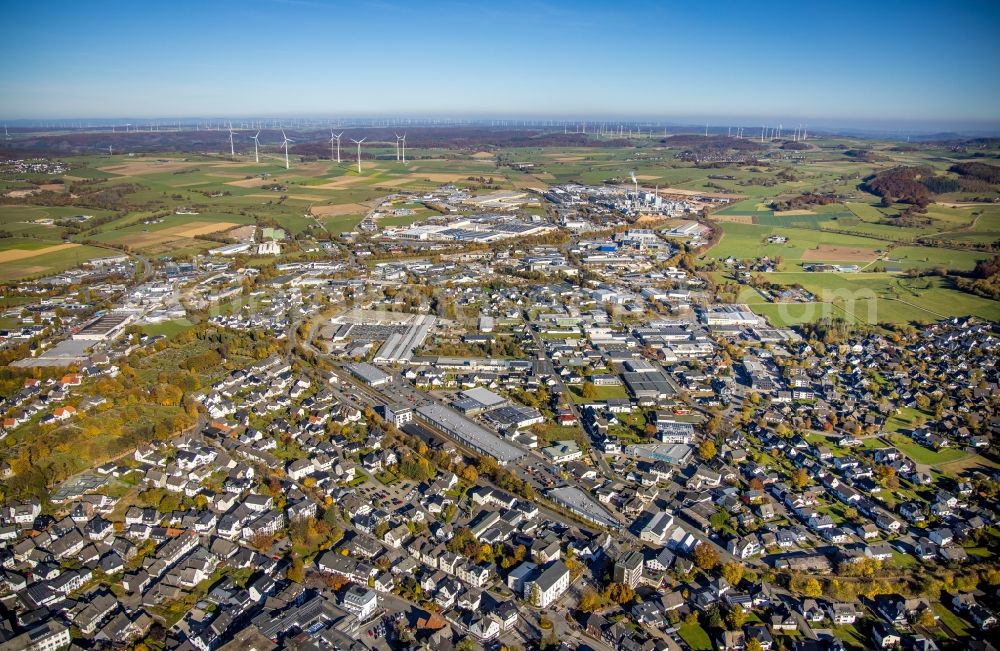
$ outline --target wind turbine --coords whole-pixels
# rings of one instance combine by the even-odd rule
[[[396,140],[396,156],[397,156],[396,160],[400,162],[400,141],[401,137],[399,134],[395,134]]]
[[[230,123],[228,128],[231,147],[231,157],[235,157],[234,144],[233,135],[234,137],[234,131]]]
[[[252,138],[255,144],[255,162],[259,164],[259,158],[258,151],[259,143],[258,139],[260,131],[258,130]]]
[[[405,156],[405,145],[406,133],[404,130],[404,133],[401,138],[402,148],[401,150],[402,154],[402,162],[404,165],[406,161]]]
[[[285,157],[286,169],[290,168],[289,162],[288,151],[288,144],[293,141],[287,138],[283,129],[281,131],[283,138],[282,144],[285,150]]]
[[[357,161],[358,173],[361,174],[361,165],[360,150],[361,144],[368,138],[363,138],[360,140],[353,140],[351,141],[357,145]]]
[[[336,159],[339,164],[341,162],[340,151],[340,139],[344,132],[335,135],[331,129],[331,137],[330,141],[331,145],[331,159],[333,156],[333,144],[336,140]]]

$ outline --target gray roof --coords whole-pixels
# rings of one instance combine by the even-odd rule
[[[564,574],[568,573],[568,569],[564,563],[560,560],[556,560],[551,563],[534,581],[543,592],[548,591]]]
[[[437,403],[419,406],[416,413],[422,418],[437,428],[475,450],[492,456],[502,463],[508,463],[524,456],[524,451],[517,447],[502,440],[499,436],[474,422],[462,416],[458,412]]]

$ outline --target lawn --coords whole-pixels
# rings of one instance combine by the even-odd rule
[[[900,434],[888,434],[887,437],[895,447],[919,464],[934,466],[953,462],[968,456],[965,451],[952,448],[946,448],[935,451],[918,444],[908,437]]]
[[[840,625],[832,627],[833,634],[845,643],[849,648],[864,649],[867,647],[867,642],[864,636],[852,625]]]
[[[142,331],[147,334],[152,336],[163,335],[169,338],[177,334],[190,328],[193,324],[186,319],[176,319],[158,323],[145,325],[141,327]]]
[[[627,391],[624,386],[619,385],[617,386],[594,386],[594,397],[589,399],[582,397],[582,386],[571,386],[570,389],[574,402],[580,404],[595,401],[601,401],[613,398],[628,398]]]
[[[969,635],[970,629],[970,625],[941,603],[935,602],[933,606],[934,611],[940,616],[940,623],[950,629],[955,634],[960,637],[965,637]]]
[[[932,415],[931,413],[922,411],[918,409],[909,407],[901,407],[898,413],[893,414],[888,417],[884,429],[886,431],[895,433],[912,429],[914,423],[917,418],[922,415],[925,419],[929,419]]]
[[[690,624],[685,622],[679,626],[677,630],[678,634],[688,645],[694,651],[711,651],[713,648],[711,640],[707,632],[697,623]]]

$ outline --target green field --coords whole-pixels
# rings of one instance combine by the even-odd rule
[[[919,464],[935,466],[953,462],[966,457],[970,454],[960,449],[946,448],[936,451],[925,447],[915,442],[908,437],[900,434],[888,434],[887,437],[892,444],[902,452]]]
[[[142,326],[142,331],[147,334],[152,336],[163,335],[167,337],[171,337],[192,327],[192,323],[186,319],[177,319],[154,324],[149,324]]]
[[[909,278],[893,273],[852,273],[776,272],[763,275],[770,281],[784,285],[800,285],[816,297],[814,303],[769,303],[753,293],[741,291],[740,296],[757,312],[768,317],[775,325],[793,325],[826,317],[840,317],[860,324],[930,322],[953,316],[973,315],[992,320],[1000,320],[1000,303],[951,288],[948,279],[936,277]],[[716,279],[728,279],[728,275],[715,274]]]
[[[627,391],[624,386],[594,386],[594,397],[592,400],[600,401],[615,398],[624,398],[628,397]],[[591,402],[591,399],[587,399],[582,396],[582,387],[578,386],[571,386],[570,391],[572,395],[572,399],[577,403],[586,403]]]
[[[76,267],[89,260],[114,255],[115,252],[91,246],[83,245],[12,260],[0,261],[0,282],[23,278],[38,277],[58,273]],[[18,238],[0,239],[0,257],[6,252],[21,251],[36,251],[52,246],[59,246],[59,242],[46,242],[34,240],[25,240]]]

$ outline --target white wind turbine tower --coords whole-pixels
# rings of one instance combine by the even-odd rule
[[[336,141],[336,160],[339,164],[341,162],[340,149],[340,139],[344,132],[335,135],[331,129],[331,137],[330,141],[331,145],[331,160],[333,157],[333,145]]]
[[[282,145],[284,146],[285,153],[285,157],[286,169],[290,168],[289,162],[288,149],[288,144],[295,141],[288,139],[282,128],[281,132],[283,137]]]
[[[395,134],[396,140],[396,153],[397,159],[396,157],[397,162],[400,161],[400,143],[401,137],[399,134]]]
[[[258,153],[259,141],[258,139],[260,131],[258,130],[252,138],[255,144],[255,162],[259,164],[259,157]]]
[[[229,130],[229,136],[231,147],[231,157],[235,157],[233,135],[234,137],[234,131],[230,123],[228,130]]]
[[[404,133],[401,138],[402,149],[401,147],[401,150],[402,162],[404,165],[406,161],[405,156],[406,137],[406,133],[404,130]]]
[[[351,141],[357,145],[357,163],[358,173],[361,174],[361,165],[360,150],[361,144],[368,138],[363,138],[360,140],[353,140]]]

